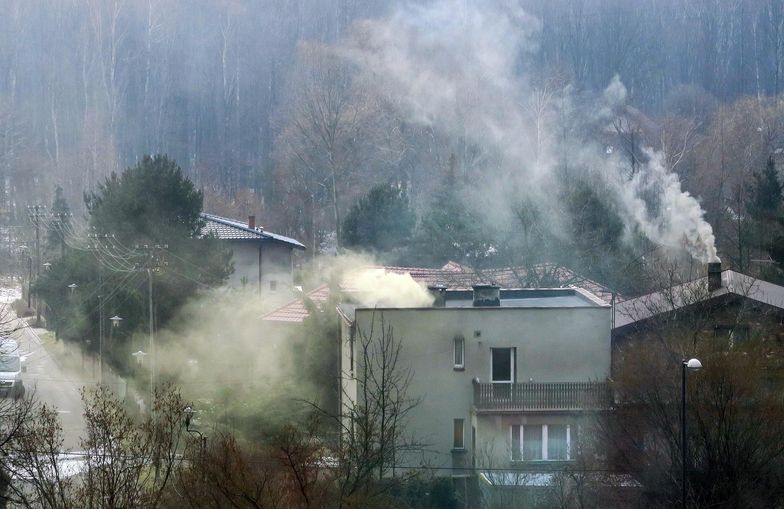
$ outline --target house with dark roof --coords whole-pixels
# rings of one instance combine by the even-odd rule
[[[234,271],[227,284],[234,288],[254,288],[260,295],[285,297],[290,295],[293,285],[293,250],[304,250],[305,246],[295,239],[267,231],[262,227],[256,224],[254,216],[250,216],[246,222],[205,213],[201,213],[204,224],[202,231],[203,235],[211,234],[229,244],[233,253]]]
[[[708,266],[708,275],[694,280],[671,285],[652,293],[616,302],[613,311],[613,342],[616,350],[622,348],[625,342],[632,340],[643,340],[656,335],[676,333],[682,335],[687,334],[696,340],[700,338],[713,338],[733,342],[755,337],[767,340],[772,339],[778,343],[784,341],[784,287],[732,270],[721,270],[721,263],[713,263]]]

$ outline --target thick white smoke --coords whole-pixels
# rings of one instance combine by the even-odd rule
[[[511,1],[495,0],[466,2],[462,0],[438,0],[425,6],[405,6],[384,20],[368,20],[358,24],[355,34],[339,48],[339,52],[363,70],[363,77],[380,87],[411,121],[427,124],[481,148],[494,161],[476,184],[481,195],[499,197],[517,201],[523,195],[554,215],[553,176],[563,153],[569,153],[571,167],[598,172],[615,193],[628,231],[640,231],[654,242],[670,247],[685,247],[692,256],[704,262],[717,260],[713,234],[696,199],[682,190],[677,176],[667,171],[659,154],[648,151],[649,159],[630,180],[619,175],[620,161],[606,154],[602,146],[583,140],[565,141],[555,119],[565,115],[562,105],[559,112],[547,87],[532,86],[526,78],[526,62],[536,43],[541,24]],[[591,110],[592,121],[610,114],[618,103],[625,101],[627,92],[620,79],[615,78]],[[574,98],[561,96],[560,105],[572,104]],[[649,207],[651,192],[656,193],[657,207]],[[574,118],[565,120],[577,124],[588,119]],[[497,204],[484,210],[495,211],[504,205]],[[519,196],[508,196],[510,188]],[[498,222],[498,215],[488,219]]]

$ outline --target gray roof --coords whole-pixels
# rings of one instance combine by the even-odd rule
[[[722,286],[713,292],[708,291],[707,276],[640,297],[618,302],[615,307],[615,319],[614,328],[619,328],[657,316],[663,313],[671,312],[697,303],[729,294],[749,299],[780,309],[784,309],[784,287],[748,276],[732,270],[726,270],[721,273]]]
[[[305,246],[298,241],[292,238],[270,232],[265,231],[260,227],[253,229],[248,227],[247,223],[232,219],[205,213],[200,214],[205,223],[201,234],[213,234],[218,238],[222,240],[246,240],[273,241],[287,244],[295,248],[304,250]]]

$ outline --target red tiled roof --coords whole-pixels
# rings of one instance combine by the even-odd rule
[[[452,290],[469,290],[473,285],[491,283],[506,288],[547,288],[572,286],[584,289],[593,294],[606,303],[610,303],[612,299],[612,292],[598,283],[577,275],[569,269],[552,264],[540,264],[529,269],[514,267],[497,269],[477,270],[463,266],[455,262],[450,262],[441,268],[397,267],[393,266],[381,267],[364,267],[368,269],[383,269],[388,272],[400,274],[409,274],[416,281],[424,285],[443,285]],[[276,322],[301,323],[309,314],[303,299],[299,298],[263,316],[263,320]],[[305,297],[318,305],[329,299],[330,291],[328,285],[323,285],[306,294]],[[355,282],[360,270],[345,275],[340,284],[341,292],[351,293],[357,291]]]

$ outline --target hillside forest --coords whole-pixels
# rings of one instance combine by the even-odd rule
[[[265,228],[303,240],[311,257],[351,247],[377,251],[385,262],[436,265],[452,260],[478,266],[554,261],[567,264],[622,291],[638,290],[641,281],[634,269],[645,270],[664,243],[638,222],[631,224],[615,188],[644,175],[653,158],[700,204],[726,267],[781,280],[773,261],[782,259],[780,169],[784,155],[784,104],[779,97],[784,81],[784,3],[779,1],[578,0],[499,2],[422,2],[436,7],[428,11],[397,1],[324,0],[317,2],[262,0],[7,0],[0,22],[0,206],[6,227],[29,225],[28,205],[51,205],[56,189],[78,217],[85,212],[83,195],[112,173],[138,163],[145,154],[168,154],[204,194],[205,211],[241,218],[254,213]],[[431,70],[453,77],[460,88],[441,103],[389,77],[402,69],[379,70],[377,56],[390,63],[395,41],[379,39],[380,27],[431,34],[402,57],[419,66],[415,53],[430,43],[433,69],[416,68],[423,77]],[[381,245],[357,232],[356,215],[369,207],[384,211],[386,193],[406,207]],[[495,51],[503,59],[497,70],[504,80],[505,101],[493,104],[471,87],[483,88],[481,67]],[[439,50],[456,26],[464,31],[478,63]],[[510,146],[476,135],[494,124],[522,139],[520,152],[509,156]],[[640,194],[652,216],[656,213],[657,183]],[[498,25],[493,11],[514,11],[512,27]],[[510,128],[496,110],[516,110]],[[489,33],[517,33],[500,45]],[[585,145],[607,158],[584,157]],[[533,173],[548,175],[528,187]],[[422,106],[429,101],[439,104],[436,112]],[[610,179],[603,165],[619,170]],[[500,197],[506,188],[515,198]]]

